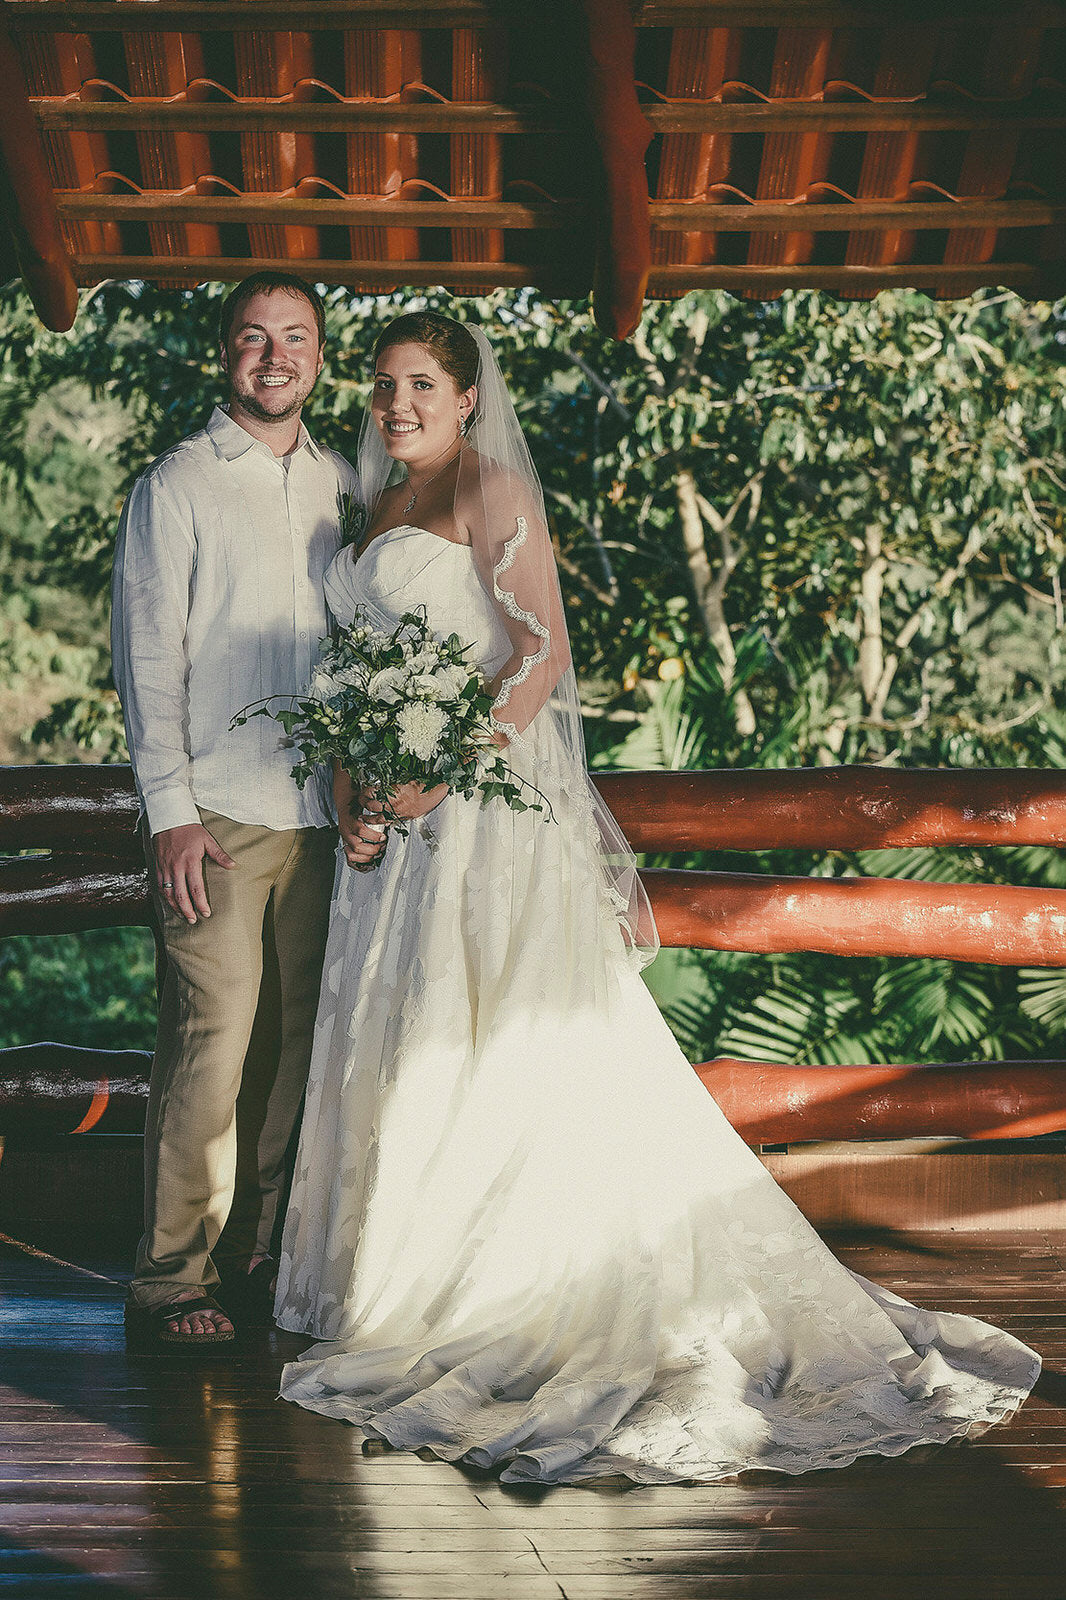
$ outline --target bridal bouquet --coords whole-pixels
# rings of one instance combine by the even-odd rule
[[[406,613],[391,632],[375,629],[359,611],[350,625],[325,644],[306,696],[273,696],[291,702],[283,709],[271,709],[270,702],[238,712],[230,726],[242,726],[250,716],[270,716],[279,722],[303,755],[292,773],[301,789],[319,765],[338,761],[359,787],[384,797],[404,783],[415,781],[428,788],[442,784],[467,798],[502,799],[513,811],[542,810],[548,804],[542,794],[509,767],[495,742],[489,712],[493,701],[483,676],[463,660],[469,649],[454,633],[442,641],[431,634],[423,612]],[[405,836],[408,824],[394,815],[383,798],[383,817]]]

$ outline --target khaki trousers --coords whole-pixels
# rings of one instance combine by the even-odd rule
[[[287,1155],[307,1077],[334,873],[336,835],[331,828],[272,830],[201,811],[202,822],[238,865],[225,870],[206,857],[203,871],[212,915],[191,926],[156,896],[168,963],[162,991],[145,1133],[145,1233],[138,1249],[131,1293],[145,1307],[169,1302],[180,1290],[212,1290],[218,1283],[217,1261],[246,1266],[251,1256],[270,1253],[287,1183]]]

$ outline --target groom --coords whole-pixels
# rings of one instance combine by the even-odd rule
[[[336,841],[326,789],[312,781],[301,793],[290,775],[294,759],[273,721],[259,717],[230,732],[231,717],[254,700],[305,688],[327,627],[321,579],[340,542],[338,495],[358,490],[355,472],[342,457],[313,443],[300,416],[323,365],[324,311],[315,288],[288,272],[261,272],[239,283],[221,305],[220,350],[229,385],[228,404],[214,409],[205,427],[164,454],[134,484],[120,521],[113,580],[113,662],[149,847],[150,872],[167,955],[145,1134],[145,1223],[126,1309],[127,1335],[139,1348],[209,1347],[233,1340],[235,1319],[268,1320],[274,1271],[269,1252],[284,1188],[286,1154],[306,1079],[322,964]]]

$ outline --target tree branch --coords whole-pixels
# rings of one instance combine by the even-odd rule
[[[882,718],[887,699],[902,656],[920,627],[925,616],[937,601],[945,598],[983,547],[983,535],[978,524],[971,529],[964,547],[953,567],[949,568],[935,583],[931,593],[912,613],[896,637],[893,650],[885,660],[881,676],[869,708],[870,718]]]

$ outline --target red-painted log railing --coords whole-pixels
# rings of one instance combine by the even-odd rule
[[[599,774],[596,781],[637,851],[870,849],[916,845],[1066,844],[1066,771],[889,771],[864,767],[794,771]],[[661,870],[644,873],[665,945],[767,952],[813,950],[853,955],[933,956],[1003,964],[1066,966],[1066,891],[860,878],[833,879]],[[1066,1129],[1066,1062],[1022,1062],[941,1066],[796,1067],[715,1060],[696,1069],[736,1125],[753,1144],[831,1138],[877,1138],[943,1134],[973,1138],[1018,1137]],[[145,866],[136,826],[137,806],[128,767],[0,768],[0,933],[58,933],[111,925],[152,925]],[[105,1052],[39,1045],[0,1052],[0,1132],[136,1131],[143,1120],[148,1058],[139,1052]]]

